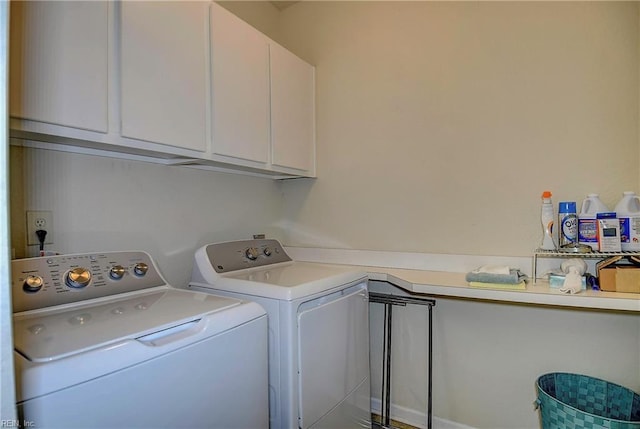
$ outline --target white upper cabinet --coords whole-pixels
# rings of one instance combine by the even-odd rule
[[[315,166],[315,71],[313,67],[279,45],[272,43],[270,47],[271,85],[271,124],[272,146],[272,162],[274,166],[296,169],[313,174]]]
[[[53,1],[12,1],[10,12],[10,69],[9,109],[10,117],[104,133],[108,130],[108,3],[100,1],[65,2]]]
[[[209,3],[200,1],[165,2],[123,1],[120,5],[120,82],[121,134],[125,137],[184,148],[203,152],[207,150],[208,76],[207,52],[209,44]]]
[[[212,69],[213,131],[212,154],[247,161],[246,166],[263,165],[274,171],[310,176],[315,175],[315,69],[311,66],[217,4],[213,4],[211,12],[211,26],[212,42],[211,47]]]
[[[276,178],[313,177],[315,173],[314,68],[217,4],[209,1],[11,1],[9,105],[11,143],[31,147],[127,158],[199,168],[239,172]]]
[[[213,133],[212,154],[254,162],[261,166],[269,163],[270,128],[269,105],[270,101],[269,88],[269,43],[265,36],[214,2],[211,9],[212,106],[213,114],[212,129]]]

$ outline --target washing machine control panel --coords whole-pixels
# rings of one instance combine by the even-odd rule
[[[252,240],[237,241],[209,244],[206,248],[207,256],[211,265],[217,273],[226,273],[243,269],[262,266],[291,261],[291,258],[287,255],[282,246],[277,240],[271,239],[256,239]]]
[[[85,254],[62,255],[12,260],[12,295],[14,312],[19,312],[75,302],[164,285],[166,282],[147,253],[138,251],[129,252],[109,252]]]

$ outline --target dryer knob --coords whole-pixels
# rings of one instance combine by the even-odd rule
[[[272,255],[272,251],[269,247],[265,247],[263,251],[263,254],[268,257]]]
[[[66,283],[68,287],[79,289],[86,287],[90,283],[91,279],[91,272],[85,268],[80,267],[70,270],[66,275]]]
[[[43,286],[43,281],[42,277],[34,275],[28,275],[23,284],[23,289],[25,292],[32,293],[38,292]]]
[[[143,276],[147,273],[148,269],[148,265],[145,263],[140,262],[135,265],[133,270],[135,275],[142,277]]]
[[[114,280],[118,280],[122,279],[126,271],[124,267],[120,265],[115,265],[110,269],[109,274],[110,278]]]
[[[249,247],[251,248],[246,249],[245,254],[246,257],[250,260],[256,260],[258,257],[258,249],[254,247]]]

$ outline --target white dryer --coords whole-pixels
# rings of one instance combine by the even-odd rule
[[[12,260],[13,323],[18,409],[19,418],[26,428],[106,428],[268,428],[267,342],[267,318],[264,310],[257,303],[174,288],[167,285],[149,255],[143,252],[107,252]]]
[[[278,241],[261,239],[210,244],[197,250],[190,289],[256,302],[267,310],[269,321],[269,384],[270,420],[272,429],[307,428],[324,428],[337,429],[371,427],[369,361],[369,331],[367,277],[365,273],[343,267],[292,261]]]

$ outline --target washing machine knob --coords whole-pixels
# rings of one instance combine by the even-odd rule
[[[142,277],[143,276],[147,273],[148,269],[148,265],[145,263],[140,262],[140,263],[135,264],[134,268],[133,270],[135,275]]]
[[[82,267],[78,267],[71,270],[66,274],[66,283],[68,287],[75,288],[77,289],[86,287],[90,283],[91,279],[91,272],[87,269]]]
[[[23,284],[23,289],[25,292],[32,293],[38,292],[42,288],[44,283],[42,277],[35,275],[28,275]]]
[[[109,274],[110,278],[114,280],[118,280],[122,279],[126,271],[124,267],[120,265],[115,265],[110,269]]]
[[[263,254],[268,257],[272,255],[272,251],[269,247],[265,247],[263,251]]]
[[[249,247],[251,248],[246,249],[245,254],[246,257],[250,260],[256,260],[258,257],[258,249],[254,247]]]

